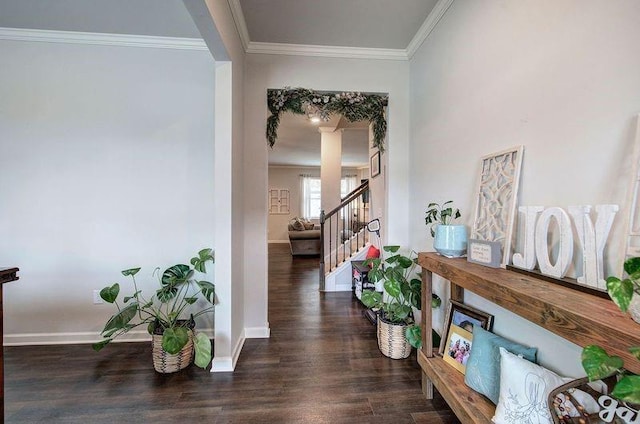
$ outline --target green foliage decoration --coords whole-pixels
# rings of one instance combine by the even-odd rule
[[[104,339],[92,345],[94,350],[99,351],[116,338],[139,326],[144,325],[150,334],[162,334],[162,348],[170,354],[177,354],[189,342],[188,329],[193,329],[196,317],[213,311],[215,303],[215,285],[209,282],[193,279],[195,272],[206,273],[206,263],[215,261],[212,249],[207,248],[199,251],[197,255],[189,261],[191,265],[177,264],[170,267],[160,274],[160,268],[156,268],[152,274],[157,275],[159,287],[150,298],[146,299],[137,285],[136,277],[141,268],[126,269],[121,272],[123,276],[131,277],[134,290],[132,295],[123,297],[121,305],[118,301],[120,290],[120,284],[116,283],[101,290],[99,295],[105,302],[116,305],[117,311],[107,322],[101,333]],[[194,340],[197,366],[204,368],[208,366],[212,358],[210,341],[205,334],[197,333]],[[204,299],[205,306],[197,307],[197,299]]]
[[[595,345],[591,345],[584,347],[581,356],[582,365],[590,381],[601,379],[617,374],[618,380],[611,395],[625,402],[640,403],[640,376],[632,374],[625,370],[622,358],[615,356],[609,356],[602,347]],[[640,257],[633,257],[626,260],[624,264],[624,270],[629,277],[623,279],[613,276],[606,278],[608,294],[621,311],[626,312],[628,308],[634,293],[640,293]],[[629,352],[636,358],[640,360],[640,346],[628,347]]]
[[[340,114],[350,122],[369,120],[373,127],[373,145],[384,153],[384,140],[386,136],[387,126],[385,115],[385,108],[388,104],[388,97],[384,95],[355,92],[344,92],[340,93],[321,91],[316,91],[309,89],[284,87],[283,89],[273,90],[268,90],[267,99],[270,115],[267,120],[266,136],[269,147],[273,147],[277,139],[277,132],[280,121],[281,113],[290,112],[301,115],[308,114],[313,114],[326,121],[331,115]]]

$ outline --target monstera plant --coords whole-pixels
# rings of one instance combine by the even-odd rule
[[[107,322],[101,334],[105,339],[93,345],[94,350],[99,351],[116,338],[139,326],[145,326],[150,334],[162,334],[162,347],[168,354],[177,355],[192,340],[195,352],[195,365],[206,369],[211,360],[211,342],[203,332],[192,335],[196,317],[214,310],[215,287],[211,282],[193,279],[195,272],[206,273],[206,263],[215,261],[211,248],[199,250],[197,256],[191,258],[190,265],[182,264],[173,265],[162,272],[157,267],[152,275],[157,276],[159,285],[152,297],[146,298],[138,287],[135,277],[141,268],[133,268],[122,271],[122,275],[132,278],[133,294],[122,297],[122,303],[118,301],[121,291],[118,282],[99,291],[101,298],[106,302],[115,305],[118,310]],[[198,305],[198,300],[202,300],[203,306]]]

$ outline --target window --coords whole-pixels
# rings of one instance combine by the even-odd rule
[[[321,179],[317,177],[313,177],[306,175],[301,175],[301,192],[302,194],[301,199],[302,203],[301,208],[304,218],[319,219],[321,208]]]
[[[304,218],[315,219],[320,219],[321,203],[321,179],[318,177],[314,177],[307,175],[301,175],[301,203],[302,201],[301,210]],[[343,198],[356,188],[356,177],[351,175],[341,178],[340,188],[341,192],[340,196]]]

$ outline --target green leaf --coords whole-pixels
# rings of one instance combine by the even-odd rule
[[[193,274],[193,270],[187,265],[181,264],[177,264],[166,269],[163,273],[161,279],[161,283],[166,286],[176,286],[181,284],[187,281]]]
[[[199,287],[202,293],[202,294],[209,303],[214,304],[215,300],[215,286],[214,284],[207,281],[196,281],[196,283]]]
[[[109,338],[93,344],[92,343],[92,348],[97,352],[104,348],[104,347],[112,341],[113,340]]]
[[[101,290],[100,292],[100,296],[105,302],[110,303],[114,303],[119,293],[120,289],[120,287],[118,283],[116,283],[110,287],[106,287]]]
[[[199,251],[197,257],[193,257],[190,262],[194,267],[198,271],[203,273],[206,272],[206,262],[210,261],[214,262],[214,257],[211,248],[206,248]]]
[[[397,298],[401,292],[401,288],[399,283],[397,281],[391,280],[387,280],[384,284],[384,288],[388,295],[394,298]]]
[[[396,318],[398,320],[405,321],[405,323],[410,316],[412,312],[412,310],[411,306],[407,305],[397,305],[394,312],[395,312]]]
[[[432,297],[431,306],[432,309],[435,309],[441,306],[442,302],[441,298],[437,295],[434,293],[432,293]]]
[[[197,366],[204,369],[208,366],[211,361],[212,355],[211,342],[207,336],[203,333],[197,333],[194,339],[195,359],[194,363]]]
[[[185,297],[184,300],[187,304],[191,305],[193,304],[197,301],[197,297]]]
[[[363,290],[361,300],[366,307],[370,308],[375,307],[379,307],[382,301],[382,293],[371,290]]]
[[[160,302],[165,303],[166,303],[170,301],[175,298],[178,292],[178,288],[172,285],[168,285],[161,288],[156,291],[156,295],[160,301]]]
[[[368,280],[375,283],[383,279],[384,278],[384,274],[382,270],[375,268],[372,269],[372,270],[367,273],[367,276]]]
[[[122,275],[125,276],[134,276],[139,272],[141,268],[137,267],[139,268],[133,268],[121,271]]]
[[[590,381],[594,381],[600,379],[605,378],[619,371],[623,366],[623,360],[617,356],[609,356],[603,348],[595,345],[588,345],[583,350],[581,356],[582,365]]]
[[[154,331],[157,325],[157,323],[155,320],[148,323],[147,330],[150,335],[153,335],[154,333]]]
[[[416,325],[411,325],[406,328],[405,335],[410,345],[418,349],[422,349],[422,341],[421,328]]]
[[[634,257],[627,259],[624,263],[624,269],[627,274],[631,276],[632,275],[637,273],[640,272],[640,257]]]
[[[631,354],[637,359],[640,360],[640,348],[639,346],[635,346],[633,347],[629,347],[628,349]]]
[[[398,259],[398,263],[401,267],[405,269],[410,267],[412,266],[414,262],[409,258],[405,256],[400,256]]]
[[[141,293],[141,290],[139,290],[136,292],[131,296],[124,297],[124,303],[127,303],[128,301],[137,297],[137,295]]]
[[[174,328],[169,328],[165,329],[162,339],[162,347],[167,353],[171,354],[175,354],[179,353],[182,348],[187,344],[188,340],[188,332],[186,328],[182,327],[176,327]]]
[[[606,279],[607,290],[611,298],[621,311],[626,312],[633,296],[633,284],[630,279],[620,280],[619,278],[611,276]]]
[[[640,402],[640,376],[636,375],[626,375],[615,385],[614,389],[611,394],[614,397],[624,401],[636,404]]]
[[[114,329],[124,329],[129,322],[134,318],[138,309],[138,304],[139,303],[135,302],[130,304],[109,319],[103,330],[103,334],[107,334]]]
[[[383,248],[386,252],[395,253],[400,249],[400,246],[398,245],[391,245],[387,246],[384,246]]]

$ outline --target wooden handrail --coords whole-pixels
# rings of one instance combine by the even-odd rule
[[[341,203],[337,207],[333,209],[329,212],[325,214],[321,213],[321,218],[320,223],[322,224],[323,220],[322,217],[324,214],[324,220],[328,219],[337,213],[354,200],[365,192],[369,190],[369,182],[370,181],[366,180],[358,187],[341,199]]]

